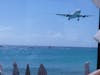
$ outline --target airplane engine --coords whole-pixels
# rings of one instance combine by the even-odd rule
[[[89,16],[85,15],[81,17],[83,17],[84,18]]]

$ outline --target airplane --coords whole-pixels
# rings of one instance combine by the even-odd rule
[[[68,20],[72,19],[77,18],[77,21],[79,21],[81,17],[86,18],[84,17],[89,17],[91,15],[81,15],[81,10],[76,10],[74,13],[70,14],[56,14],[56,15],[68,17]]]

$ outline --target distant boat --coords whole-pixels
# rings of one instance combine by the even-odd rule
[[[52,48],[52,46],[48,46],[48,48]]]

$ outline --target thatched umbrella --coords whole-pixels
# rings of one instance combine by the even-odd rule
[[[30,75],[30,68],[28,63],[27,65],[25,75]]]
[[[38,71],[38,75],[47,75],[47,72],[43,64],[40,64],[39,70]]]
[[[13,66],[13,74],[11,75],[19,75],[19,72],[18,67],[16,63],[14,63]]]

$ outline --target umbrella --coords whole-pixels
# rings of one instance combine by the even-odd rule
[[[38,71],[38,75],[47,75],[47,72],[43,64],[40,64],[39,70]]]
[[[30,75],[30,71],[29,64],[27,64],[25,75]]]
[[[100,0],[93,0],[93,1],[96,5],[99,9],[100,7]]]
[[[100,75],[100,69],[97,70],[87,75]]]
[[[14,63],[13,66],[13,74],[11,75],[19,75],[19,72],[18,67],[16,63]]]

